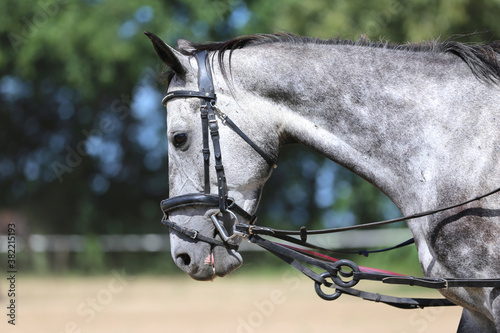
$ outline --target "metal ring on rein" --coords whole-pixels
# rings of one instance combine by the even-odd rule
[[[228,236],[227,232],[223,225],[221,223],[216,217],[220,214],[224,214],[220,211],[218,211],[210,216],[210,217],[212,221],[219,233],[223,241],[227,242],[232,239],[238,236],[242,236],[244,235],[238,232],[234,232],[231,236]],[[235,213],[228,209],[225,211],[229,212],[232,217],[235,221],[235,225],[239,224],[239,222],[238,218]]]
[[[338,298],[342,295],[342,291],[338,289],[337,288],[333,294],[328,294],[324,292],[321,288],[322,284],[321,282],[315,281],[315,290],[318,296],[323,299],[328,301],[332,301],[337,299]],[[331,276],[329,272],[323,272],[323,273],[319,275],[324,279],[332,277]]]
[[[329,272],[333,281],[336,285],[340,287],[349,288],[355,286],[359,282],[359,278],[353,273],[359,273],[360,270],[357,264],[350,260],[342,259],[334,263],[332,272]],[[341,266],[348,266],[351,270],[350,272],[346,272],[342,270]],[[348,281],[344,281],[340,276],[344,277],[352,277],[352,279]],[[337,275],[338,272],[341,276]],[[330,274],[333,272],[335,274]]]
[[[345,288],[349,288],[354,286],[359,282],[359,278],[355,276],[355,272],[360,272],[359,267],[355,263],[351,261],[346,259],[342,259],[337,261],[332,267],[331,272],[324,272],[320,275],[323,279],[330,278],[335,284],[325,285],[333,288],[334,285]],[[319,297],[325,300],[335,300],[341,296],[342,291],[337,288],[333,294],[328,294],[324,292],[321,288],[323,283],[315,281],[315,290]],[[348,266],[351,270],[350,272],[346,272],[342,270],[341,266]],[[344,277],[352,277],[352,279],[348,281],[344,281],[338,274]]]

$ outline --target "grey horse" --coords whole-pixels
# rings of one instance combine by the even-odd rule
[[[398,45],[383,42],[373,43],[363,38],[357,41],[335,39],[326,41],[287,34],[268,34],[244,36],[226,42],[194,44],[180,39],[177,50],[148,33],[159,56],[170,69],[168,91],[198,90],[196,53],[208,51],[218,108],[230,117],[266,154],[277,158],[280,146],[300,142],[356,173],[373,184],[390,198],[405,215],[453,204],[487,192],[500,185],[500,71],[499,44],[467,45],[451,41]],[[407,222],[414,237],[424,276],[467,278],[500,278],[500,195],[495,195],[465,206]],[[201,155],[202,143],[199,115],[200,100],[191,98],[177,98],[168,101],[169,196],[173,197],[188,193],[203,192],[204,174]],[[257,208],[262,189],[274,168],[232,130],[220,122],[220,142],[229,196],[248,213],[253,214]],[[173,229],[170,236],[172,256],[177,265],[194,279],[207,280],[226,275],[242,264],[242,258],[236,250],[193,240]],[[450,288],[439,290],[445,297],[464,308],[458,332],[500,332],[500,296],[497,288]],[[220,237],[209,217],[218,209],[183,205],[170,214],[171,219],[208,237]],[[209,185],[215,193],[219,183],[212,172]]]

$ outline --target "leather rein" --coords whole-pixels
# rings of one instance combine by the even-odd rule
[[[216,98],[207,51],[200,51],[195,54],[198,65],[198,79],[199,91],[183,90],[175,90],[167,93],[161,102],[165,107],[167,102],[175,98],[199,98],[201,102],[200,112],[202,125],[204,172],[204,191],[200,193],[183,194],[160,201],[163,214],[162,224],[179,233],[198,241],[237,250],[240,242],[244,238],[272,253],[292,266],[313,280],[317,294],[325,300],[335,300],[342,294],[346,294],[406,309],[456,305],[446,299],[428,299],[395,297],[362,291],[351,288],[362,280],[380,281],[389,284],[402,284],[437,289],[459,287],[500,287],[500,279],[466,279],[415,277],[358,266],[354,262],[344,259],[340,260],[309,250],[269,241],[258,235],[270,236],[305,247],[325,252],[368,254],[395,249],[413,243],[413,239],[386,249],[368,251],[344,252],[327,249],[307,242],[307,235],[326,234],[373,227],[424,217],[462,206],[500,192],[500,188],[461,203],[394,219],[346,227],[317,230],[307,230],[304,226],[299,230],[281,230],[255,225],[257,217],[247,212],[228,196],[227,184],[223,165],[217,119],[221,119],[224,125],[227,125],[245,141],[270,165],[275,166],[275,159],[257,145],[228,117],[216,105]],[[221,239],[203,235],[196,230],[184,227],[169,219],[169,213],[182,207],[204,207],[217,210],[210,217]],[[209,132],[212,143],[215,165],[218,193],[210,194],[210,161]],[[235,221],[232,233],[228,232],[218,217],[226,213]],[[321,286],[335,289],[332,294],[325,293]],[[307,266],[311,266],[321,269],[324,273],[317,273]],[[238,215],[244,219],[248,223],[239,223]],[[291,236],[299,236],[299,239]]]

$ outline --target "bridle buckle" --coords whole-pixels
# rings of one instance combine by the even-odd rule
[[[193,239],[197,239],[198,235],[198,231],[197,230],[193,230],[193,232],[194,232],[192,236],[189,236]]]

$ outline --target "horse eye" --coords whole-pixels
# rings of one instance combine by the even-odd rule
[[[179,133],[181,134],[176,134],[174,137],[173,143],[176,148],[177,148],[181,146],[187,141],[187,134],[183,133]]]

